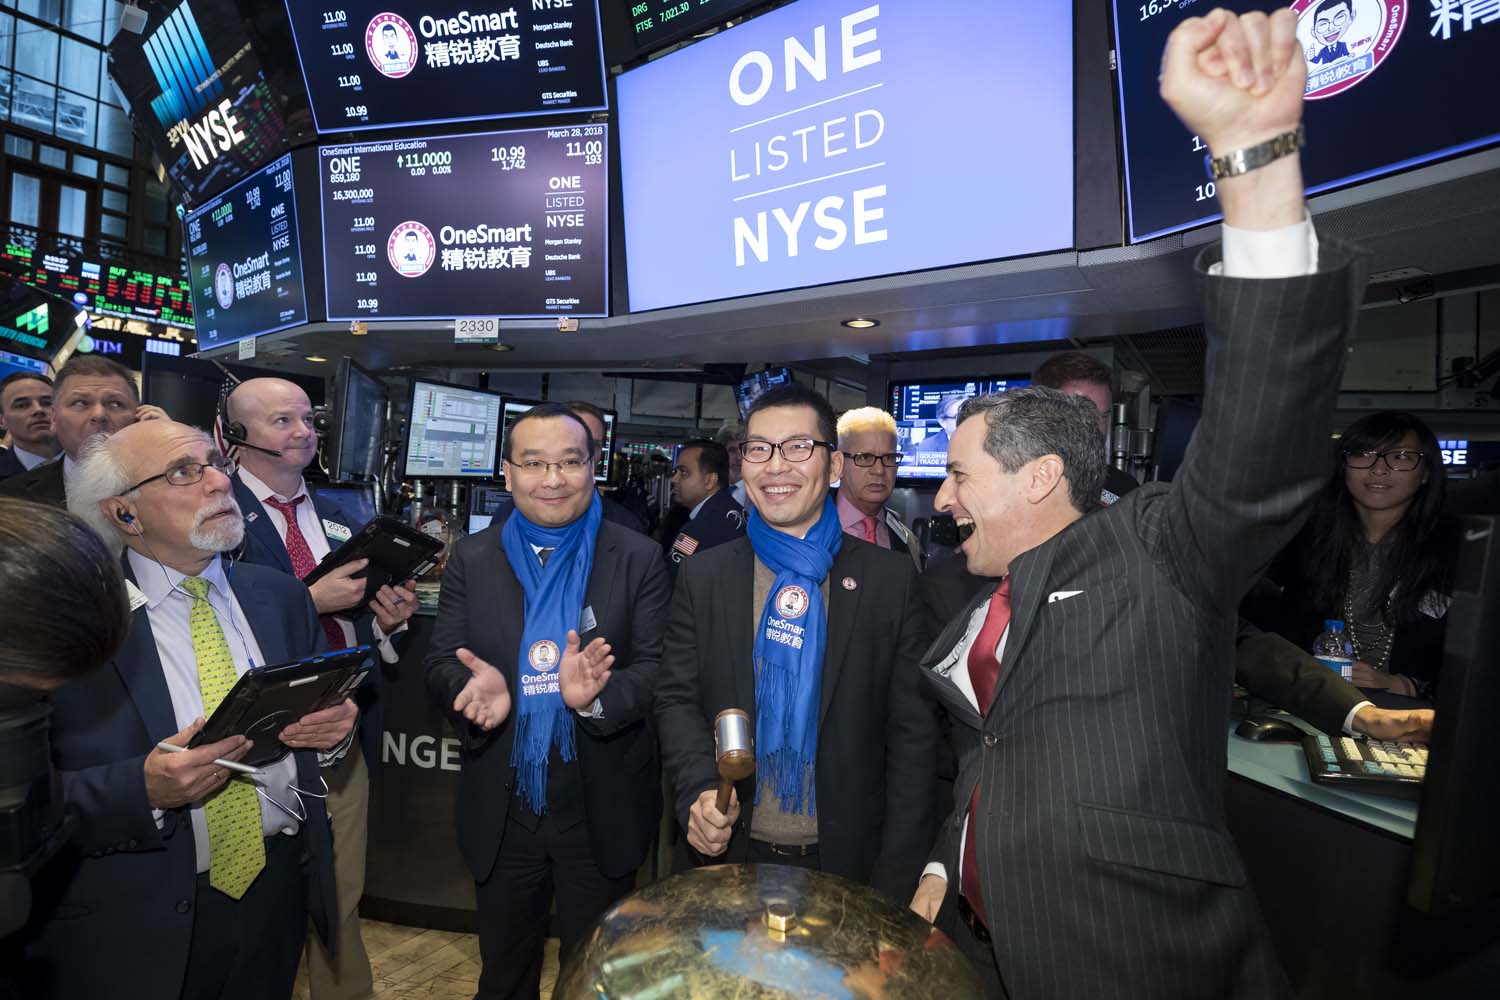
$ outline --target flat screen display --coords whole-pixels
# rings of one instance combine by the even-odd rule
[[[42,375],[50,378],[50,366],[46,361],[17,354],[8,351],[0,350],[0,380],[18,373]]]
[[[768,0],[610,0],[626,10],[631,20],[631,32],[638,50],[644,52],[682,40],[701,30],[724,22],[748,9],[765,4]]]
[[[1073,244],[1072,4],[1060,2],[1017,4],[980,0],[872,4],[862,0],[800,0],[619,76],[617,80],[622,182],[630,310],[638,311],[1061,249]]]
[[[331,320],[445,319],[460,316],[531,318],[560,315],[607,316],[608,198],[605,125],[578,126],[319,147],[327,311]]]
[[[1309,64],[1304,116],[1307,144],[1300,157],[1309,194],[1348,185],[1500,142],[1500,102],[1494,99],[1496,64],[1500,57],[1500,5],[1452,0],[1412,3],[1387,0],[1294,0],[1290,5],[1299,17],[1298,38]],[[1205,142],[1185,129],[1158,95],[1157,77],[1167,35],[1187,16],[1204,12],[1167,3],[1116,0],[1114,8],[1130,234],[1133,243],[1219,220],[1215,187],[1205,168]],[[1267,8],[1256,0],[1231,0],[1220,5],[1238,13]]]
[[[192,329],[194,322],[190,285],[187,279],[179,275],[162,275],[107,261],[89,260],[77,255],[51,252],[27,245],[12,235],[0,252],[0,270],[31,286],[67,300],[74,306],[92,313]]]
[[[285,0],[317,130],[321,133],[604,109],[607,105],[598,9],[595,0],[534,0],[476,9],[460,0],[385,3],[347,0],[339,6]]]
[[[608,482],[613,464],[613,453],[615,438],[616,412],[607,410],[604,411],[605,439],[602,443],[600,460],[596,468],[594,480],[601,483]],[[506,397],[503,408],[500,457],[504,456],[504,442],[516,420],[522,414],[539,404],[540,401]]]
[[[750,408],[759,397],[774,387],[791,383],[793,379],[791,371],[785,367],[781,367],[751,374],[740,381],[736,387],[736,399],[741,419],[746,419]]]
[[[372,481],[378,478],[384,453],[386,420],[390,393],[386,384],[347,358],[342,359],[335,381],[335,398],[338,407],[335,439],[330,460],[333,481],[342,483]]]
[[[374,488],[372,484],[355,485],[347,484],[326,484],[320,483],[309,486],[313,494],[319,499],[330,501],[341,506],[357,522],[351,527],[357,530],[376,518]]]
[[[223,189],[276,157],[312,132],[303,89],[291,58],[291,37],[281,10],[274,5],[246,3],[243,9],[233,0],[196,0],[175,4],[170,2],[145,6],[149,17],[143,34],[120,30],[109,45],[110,69],[140,135],[151,145],[185,203],[191,205]]]
[[[185,216],[190,278],[196,310],[196,331],[200,351],[308,322],[291,154],[286,154]]]
[[[497,393],[442,383],[414,380],[409,411],[409,427],[405,459],[405,476],[437,478],[489,478],[495,474],[500,423],[501,396]]]
[[[897,469],[898,478],[939,481],[945,478],[949,437],[956,428],[958,412],[965,400],[1030,385],[1030,379],[1023,375],[961,381],[929,382],[899,382],[891,384],[891,412],[897,423],[897,448],[904,455]]]
[[[490,527],[495,518],[504,515],[514,508],[512,494],[499,487],[475,486],[470,488],[470,500],[467,530],[470,535]]]

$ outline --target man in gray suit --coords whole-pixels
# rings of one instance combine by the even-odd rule
[[[1219,157],[1245,150],[1218,183],[1225,239],[1198,260],[1206,276],[1207,388],[1203,419],[1175,482],[1142,486],[1105,510],[1096,510],[1105,471],[1097,414],[1089,401],[1037,386],[968,402],[952,439],[938,506],[975,530],[962,549],[974,574],[996,578],[945,631],[925,657],[923,677],[952,715],[959,766],[955,804],[911,905],[929,920],[956,908],[955,934],[998,996],[1267,997],[1290,992],[1223,817],[1221,802],[1237,605],[1252,582],[1293,534],[1326,473],[1326,446],[1347,339],[1364,285],[1358,252],[1315,234],[1305,212],[1297,148],[1305,72],[1291,11],[1237,16],[1221,10],[1182,22],[1167,41],[1161,92],[1185,125]]]

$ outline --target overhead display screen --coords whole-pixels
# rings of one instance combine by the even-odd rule
[[[608,315],[606,126],[585,126],[380,142],[319,148],[327,305],[329,319],[443,319],[461,316],[517,318]]]
[[[308,321],[293,180],[292,157],[289,153],[186,216],[190,278],[197,317],[196,334],[201,351]]]
[[[311,132],[302,88],[291,60],[279,57],[291,47],[290,34],[278,8],[247,3],[243,12],[233,0],[193,0],[146,7],[149,19],[143,34],[119,31],[109,45],[111,73],[127,103],[135,127],[153,147],[185,203],[192,205],[223,189],[273,159]]]
[[[177,275],[162,275],[114,263],[88,260],[74,255],[47,252],[18,242],[13,237],[0,252],[0,269],[27,284],[68,300],[74,306],[96,314],[174,326],[191,328],[194,323],[190,288],[187,280]]]
[[[617,85],[630,310],[635,311],[1061,249],[1073,243],[1072,5],[951,0],[940,5],[839,0],[800,0],[619,76]]]
[[[1309,65],[1304,115],[1307,144],[1300,157],[1309,194],[1352,184],[1500,142],[1500,103],[1494,95],[1496,64],[1500,57],[1500,4],[1491,0],[1441,0],[1414,4],[1393,0],[1296,0],[1289,4],[1299,17],[1298,37]],[[1183,18],[1198,11],[1164,3],[1114,0],[1130,234],[1133,243],[1219,220],[1214,185],[1205,167],[1206,144],[1184,128],[1159,96],[1157,77],[1166,38]],[[1257,0],[1231,0],[1220,5],[1239,13],[1266,8]]]
[[[898,477],[908,479],[942,480],[946,475],[947,456],[950,436],[957,427],[958,414],[964,402],[972,398],[1004,392],[1029,385],[1031,381],[1024,375],[953,382],[898,382],[891,385],[891,412],[897,422],[897,448],[903,456],[898,466]]]
[[[343,2],[336,10],[332,4],[285,0],[318,132],[344,132],[387,127],[605,109],[604,65],[596,0],[523,0],[477,9],[463,2]]]
[[[681,40],[700,30],[726,21],[748,9],[766,3],[768,0],[610,0],[627,9],[631,22],[632,34],[638,49],[643,52]]]

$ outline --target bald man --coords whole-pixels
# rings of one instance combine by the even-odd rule
[[[310,495],[302,472],[316,457],[318,442],[312,405],[303,389],[289,380],[259,377],[240,384],[225,401],[230,419],[243,426],[248,447],[242,447],[232,487],[246,525],[243,560],[302,577],[364,525],[336,503]],[[368,998],[373,990],[372,973],[360,933],[357,907],[363,893],[367,834],[369,775],[378,767],[382,724],[378,670],[359,689],[361,751],[329,778],[328,808],[338,834],[335,846],[339,911],[338,943],[332,957],[308,939],[310,993],[315,1000]],[[332,649],[367,643],[378,647],[385,662],[395,663],[400,658],[389,638],[402,631],[417,605],[412,581],[397,587],[383,586],[368,606],[364,606],[364,560],[337,569],[308,588]]]
[[[309,912],[320,931],[328,931],[335,911],[330,827],[322,800],[293,789],[319,789],[319,773],[350,741],[357,712],[351,701],[302,718],[277,734],[297,751],[252,776],[236,775],[215,761],[242,757],[249,746],[239,736],[180,753],[164,753],[158,742],[187,746],[225,693],[225,666],[240,676],[253,665],[282,663],[323,651],[325,640],[307,590],[289,576],[257,566],[227,566],[222,556],[240,543],[243,527],[223,458],[204,433],[176,422],[154,419],[88,443],[69,482],[70,508],[117,552],[122,548],[131,612],[129,632],[110,665],[52,691],[52,750],[75,825],[68,846],[38,877],[33,915],[39,927],[29,949],[39,983],[24,995],[66,1000],[127,996],[203,999],[291,996]]]

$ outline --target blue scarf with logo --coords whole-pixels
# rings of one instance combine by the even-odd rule
[[[752,505],[746,530],[756,556],[776,577],[761,616],[752,651],[756,670],[756,729],[757,803],[763,786],[768,780],[785,813],[816,815],[811,776],[816,755],[819,700],[827,633],[827,614],[821,590],[844,536],[833,499],[828,498],[820,518],[803,539],[772,528]],[[804,789],[812,797],[804,804]]]
[[[559,528],[546,528],[532,523],[518,510],[510,515],[502,531],[502,543],[511,567],[524,590],[524,622],[518,660],[518,686],[512,693],[515,706],[516,727],[511,764],[517,771],[517,786],[528,807],[539,816],[545,812],[549,748],[556,745],[564,762],[576,759],[574,720],[559,691],[558,672],[569,629],[576,629],[581,617],[603,510],[596,492],[586,513],[576,521]],[[554,549],[544,568],[532,546]]]

